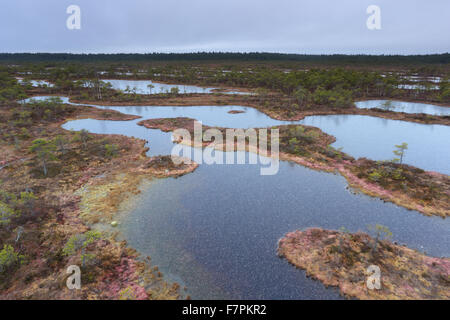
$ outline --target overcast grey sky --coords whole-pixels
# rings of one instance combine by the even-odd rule
[[[390,54],[441,53],[450,51],[450,0],[226,0],[26,0],[1,0],[0,21],[0,52],[73,52],[78,53],[115,52],[181,52],[204,51],[259,51],[301,53],[355,53]],[[367,15],[366,10],[371,3],[381,7],[381,30],[369,30],[366,26]],[[81,7],[81,30],[69,30],[66,26],[66,21],[69,16],[66,12],[67,7],[73,4]]]

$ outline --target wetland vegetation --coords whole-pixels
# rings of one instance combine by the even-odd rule
[[[450,178],[448,174],[450,83],[449,55],[413,56],[316,56],[256,54],[116,55],[0,54],[0,297],[7,299],[165,299],[223,297],[240,298],[274,298],[273,294],[288,298],[340,298],[336,292],[321,286],[311,279],[299,279],[299,272],[277,258],[275,251],[257,249],[242,236],[254,231],[255,244],[272,249],[280,237],[278,253],[325,285],[338,286],[343,295],[365,299],[449,299],[449,250]],[[250,165],[230,167],[173,163],[167,151],[172,149],[171,132],[182,127],[192,133],[195,120],[204,122],[204,129],[215,128],[222,132],[228,128],[279,129],[281,169],[280,177],[269,179],[254,176]],[[378,264],[389,277],[384,280],[385,290],[371,292],[362,289],[367,264]],[[374,238],[361,232],[369,221],[373,224],[382,223],[392,229],[394,239],[406,243],[411,249],[383,239],[373,251]],[[75,293],[66,288],[66,265],[80,265],[83,272],[83,289]],[[343,121],[341,127],[329,125],[346,115],[358,123],[374,123],[375,134],[363,136],[364,129]],[[229,254],[228,269],[219,267],[214,261],[222,262],[210,246],[214,245]],[[264,205],[256,207],[263,219],[256,223],[257,215],[248,204],[256,198]],[[138,90],[119,81],[146,81],[144,90]],[[236,177],[244,178],[255,194],[244,193]],[[242,269],[243,279],[224,285]],[[385,101],[402,101],[401,109],[388,105]],[[239,221],[258,226],[253,231],[239,225]],[[237,145],[235,153],[256,151]],[[381,151],[377,147],[384,138],[390,144]],[[281,273],[278,284],[272,283],[270,276]],[[421,236],[413,237],[418,224],[423,227]],[[263,283],[273,284],[273,293],[268,293]],[[300,285],[308,289],[300,295],[294,288]],[[351,232],[329,231],[341,227],[350,228]],[[54,97],[49,99],[23,100],[36,96]],[[384,101],[382,107],[370,105],[375,100]],[[364,195],[355,195],[346,191],[346,186]],[[158,84],[167,89],[157,90],[148,83]],[[356,139],[366,146],[355,150]],[[217,152],[223,152],[223,146],[214,146]],[[257,264],[259,258],[267,264],[263,267]],[[314,125],[319,116],[325,123]],[[142,226],[137,225],[133,218],[140,219]],[[225,198],[216,200],[218,191]],[[425,247],[430,255],[418,251]],[[203,234],[194,240],[192,234]]]

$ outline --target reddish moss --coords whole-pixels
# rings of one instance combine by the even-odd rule
[[[290,232],[280,239],[278,245],[278,254],[300,269],[304,269],[309,276],[319,280],[327,286],[334,286],[339,287],[341,293],[348,297],[363,299],[443,299],[448,300],[450,296],[449,284],[450,280],[450,259],[429,257],[412,249],[394,244],[386,240],[381,241],[375,246],[375,240],[365,233],[358,232],[353,234],[315,228],[302,231]],[[367,270],[370,265],[377,265],[381,271],[381,290],[370,290],[366,283],[369,274]]]

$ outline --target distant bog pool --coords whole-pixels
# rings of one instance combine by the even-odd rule
[[[431,104],[408,102],[401,101],[381,100],[370,100],[366,101],[359,101],[355,103],[356,107],[363,109],[369,109],[376,108],[390,111],[407,113],[414,114],[421,114],[419,113],[434,115],[450,115],[450,107],[440,106]]]
[[[190,85],[166,84],[154,82],[150,80],[120,80],[114,79],[112,80],[102,80],[102,81],[111,83],[113,89],[119,90],[124,92],[140,94],[149,94],[170,93],[173,88],[176,88],[180,94],[198,93],[209,93],[218,92],[228,94],[251,94],[247,92],[235,91],[224,91],[222,92],[213,88]]]

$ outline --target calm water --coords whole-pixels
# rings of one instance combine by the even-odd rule
[[[304,118],[303,124],[319,127],[323,131],[336,137],[336,142],[332,145],[337,148],[342,147],[343,151],[355,157],[365,157],[376,160],[383,160],[395,158],[393,152],[394,146],[405,142],[409,144],[404,158],[404,162],[426,170],[450,174],[450,127],[441,125],[430,125],[358,115],[331,115],[329,116],[315,116]]]
[[[409,81],[416,82],[421,82],[426,81],[435,83],[439,83],[443,80],[442,79],[441,77],[429,77],[411,76],[404,76],[403,78]]]
[[[124,91],[128,89],[132,91],[134,90],[138,94],[154,94],[165,93],[169,92],[173,88],[178,88],[180,94],[189,93],[213,93],[214,88],[209,88],[190,85],[174,85],[159,83],[148,80],[119,80],[116,79],[112,80],[102,80],[102,81],[111,83],[112,87],[117,90]],[[250,94],[246,92],[233,91],[228,92],[222,92],[228,94]],[[147,86],[151,84],[155,87],[151,89]]]
[[[28,103],[34,101],[44,101],[49,100],[53,98],[60,98],[63,103],[68,104],[78,105],[78,104],[70,102],[68,97],[60,96],[36,96],[22,100],[18,101],[21,103]]]
[[[352,231],[366,230],[367,225],[378,223],[388,226],[394,235],[394,240],[436,256],[448,256],[450,252],[450,221],[434,217],[428,217],[364,195],[354,195],[346,189],[346,180],[341,176],[315,171],[287,162],[281,162],[278,174],[273,176],[260,176],[258,165],[201,165],[195,172],[176,179],[155,180],[140,196],[134,207],[122,220],[120,228],[129,244],[145,255],[151,255],[153,263],[159,266],[165,276],[188,287],[188,293],[195,299],[339,299],[336,289],[327,289],[318,282],[305,277],[304,272],[296,269],[276,256],[277,240],[287,232],[308,227],[320,227],[337,229],[343,226]],[[117,107],[111,108],[126,113],[139,115],[144,118],[185,116],[202,120],[204,124],[238,128],[259,127],[286,123],[271,119],[254,109],[235,106],[222,107]],[[173,145],[169,134],[135,125],[140,120],[126,121],[103,121],[86,119],[67,122],[63,128],[79,130],[83,128],[96,133],[118,133],[149,140],[149,155],[169,154]],[[392,137],[388,144],[399,143],[390,131],[385,135],[386,129],[407,122],[393,122],[371,117],[356,118],[352,115],[341,118],[325,117],[309,117],[303,121],[347,133],[346,127],[361,140],[368,139],[361,135],[362,130],[378,126],[378,135],[382,138]],[[409,137],[421,136],[424,140],[433,139],[415,126],[401,129],[408,130]],[[369,151],[380,142],[374,137],[362,145],[363,152]],[[243,114],[228,114],[228,110],[246,110]],[[444,156],[447,150],[432,150]],[[435,153],[423,152],[433,159]],[[354,143],[344,137],[345,143]],[[449,132],[445,131],[444,135],[449,138]]]
[[[376,160],[386,160],[394,158],[393,150],[395,145],[407,142],[409,146],[404,159],[405,163],[427,170],[450,174],[450,127],[441,125],[428,125],[396,120],[392,120],[368,116],[354,115],[311,116],[297,122],[275,120],[255,109],[250,107],[234,106],[208,106],[174,107],[160,106],[148,107],[99,107],[102,108],[115,110],[129,114],[137,114],[144,119],[159,118],[189,117],[202,121],[204,125],[234,128],[266,127],[287,124],[299,123],[314,126],[336,137],[336,142],[332,145],[337,148],[342,147],[343,151],[355,157],[365,157]],[[229,114],[229,110],[240,110],[246,112],[237,114]],[[129,132],[133,132],[134,123],[129,123]],[[145,131],[141,134],[146,135]]]
[[[146,255],[150,256],[168,278],[187,286],[192,297],[198,299],[334,299],[339,297],[334,289],[325,289],[319,282],[306,278],[304,272],[296,269],[276,256],[277,240],[287,232],[308,227],[320,227],[338,229],[343,226],[352,231],[367,230],[367,225],[379,223],[388,226],[394,235],[394,240],[437,256],[450,254],[449,220],[425,217],[417,213],[362,195],[352,195],[346,188],[346,182],[341,176],[317,172],[289,163],[281,162],[279,174],[272,176],[260,176],[257,166],[245,165],[201,166],[193,173],[177,179],[158,180],[139,197],[135,209],[125,215],[120,228],[130,245]]]
[[[34,87],[40,87],[46,85],[44,86],[50,87],[54,87],[54,84],[51,83],[45,80],[30,80],[31,85]],[[18,82],[21,83],[23,82],[23,79],[21,78],[17,78]]]
[[[143,119],[162,118],[188,117],[202,121],[204,125],[234,128],[266,127],[287,124],[299,123],[317,127],[327,133],[336,137],[336,142],[332,145],[357,158],[364,157],[376,160],[386,160],[394,158],[394,146],[405,142],[409,144],[405,155],[404,162],[426,170],[450,174],[450,127],[441,125],[430,125],[358,115],[343,115],[311,116],[297,122],[275,120],[255,109],[250,107],[234,106],[191,106],[187,107],[171,106],[138,106],[116,107],[95,106],[99,108],[115,110],[123,113],[139,115],[142,119],[125,122],[85,120],[71,122],[65,126],[80,131],[84,125],[84,121],[90,121],[90,125],[108,127],[115,133],[115,127],[127,126],[127,132],[141,138],[148,140],[147,129],[134,125]],[[230,114],[231,110],[244,111],[244,113]],[[68,97],[60,97],[64,103],[69,103]],[[31,99],[44,100],[48,98],[43,96]]]
[[[439,86],[437,85],[431,85],[427,88],[425,85],[411,84],[401,84],[397,86],[400,89],[406,89],[411,90],[415,89],[426,90],[426,89],[433,90],[439,90]]]
[[[391,111],[409,113],[413,114],[417,114],[421,113],[433,115],[450,115],[450,107],[444,107],[430,104],[418,103],[407,102],[397,101],[391,101],[390,105],[384,105],[390,100],[370,100],[366,101],[360,101],[355,103],[356,107],[363,109],[368,109],[377,108]]]

